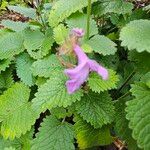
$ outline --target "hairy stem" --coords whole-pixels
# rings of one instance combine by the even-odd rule
[[[88,0],[88,4],[87,13],[87,39],[89,39],[89,35],[90,27],[90,22],[91,8],[91,0]]]

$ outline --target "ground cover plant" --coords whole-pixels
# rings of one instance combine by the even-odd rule
[[[67,150],[82,149],[101,150],[108,149],[121,150],[125,149],[132,150],[150,150],[150,46],[150,2],[147,0],[140,1],[132,0],[57,0],[25,1],[12,0],[8,1],[2,0],[0,11],[0,150]]]

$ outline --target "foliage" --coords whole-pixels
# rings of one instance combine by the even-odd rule
[[[114,144],[119,150],[118,140],[121,146],[130,150],[136,150],[141,149],[146,150],[150,150],[150,109],[150,60],[149,62],[150,54],[150,18],[149,3],[145,2],[141,3],[133,1],[115,0],[91,0],[91,5],[89,0],[60,0],[26,1],[13,0],[7,1],[3,0],[0,4],[1,5],[0,26],[0,150],[51,150],[102,149],[99,147]],[[104,80],[95,72],[90,71],[88,78],[80,88],[72,94],[68,94],[66,83],[69,79],[65,74],[65,69],[74,68],[78,63],[73,48],[78,43],[89,58],[95,60],[108,70],[108,79]],[[80,28],[84,30],[84,37],[79,39],[72,31],[73,28]],[[90,12],[90,5],[92,10],[91,15],[86,12]]]

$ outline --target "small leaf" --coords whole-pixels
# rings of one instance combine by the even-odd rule
[[[136,20],[132,21],[129,23],[123,28],[122,29],[120,33],[120,40],[122,41],[121,45],[123,46],[127,46],[129,50],[134,50],[135,48],[138,52],[142,52],[145,51],[150,52],[150,42],[149,38],[150,32],[150,20],[144,20],[140,19],[142,20]]]
[[[32,146],[31,150],[59,150],[57,149],[66,150],[73,150],[75,149],[74,144],[74,133],[72,125],[66,122],[61,123],[61,122],[54,117],[52,116],[48,116],[50,117],[45,118],[41,125],[41,127],[39,129],[39,133],[36,134],[36,137],[33,142],[33,146]]]
[[[58,26],[54,28],[54,38],[58,45],[59,44],[63,44],[65,40],[68,36],[69,35],[69,31],[63,24],[59,24]]]
[[[81,119],[83,118],[77,117],[74,118],[75,123],[74,127],[75,129],[77,141],[79,148],[82,149],[91,148],[95,146],[103,145],[107,145],[111,143],[112,142],[112,138],[110,134],[109,128],[105,126],[99,129],[94,129],[93,126],[92,126],[85,121]]]
[[[81,115],[85,121],[86,120],[89,123],[95,127],[93,128],[101,128],[104,124],[108,124],[112,122],[114,117],[114,107],[111,98],[107,92],[99,94],[98,94],[91,92],[85,95],[84,95],[80,101],[76,103],[76,109],[77,113]]]
[[[116,73],[112,70],[108,70],[109,74],[108,80],[103,80],[99,75],[95,73],[91,73],[88,81],[88,85],[89,85],[91,90],[95,92],[99,92],[98,93],[108,90],[116,88],[116,85],[119,80],[118,74],[117,76]]]
[[[34,61],[27,53],[23,53],[18,56],[17,57],[16,62],[17,74],[18,76],[23,82],[24,83],[27,85],[32,86],[34,84],[35,80],[35,79],[32,74],[31,70],[31,66]]]
[[[3,70],[4,72],[8,66],[9,68],[10,63],[11,65],[11,60],[13,59],[9,58],[7,59],[0,60],[0,74]]]
[[[101,35],[97,35],[93,37],[89,40],[85,42],[87,43],[85,44],[88,44],[92,47],[93,51],[103,55],[108,55],[115,54],[115,53],[117,50],[115,46],[116,46],[116,44],[108,38],[105,36]]]

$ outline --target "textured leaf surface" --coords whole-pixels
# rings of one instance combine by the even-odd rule
[[[47,109],[51,109],[58,106],[61,107],[61,106],[66,107],[72,104],[73,102],[81,100],[82,92],[83,91],[79,90],[75,93],[70,95],[69,93],[68,95],[66,88],[65,83],[67,80],[66,76],[63,74],[58,74],[53,76],[45,83],[46,84],[41,85],[38,91],[35,95],[36,96],[33,100],[33,108],[42,111]]]
[[[132,134],[133,138],[137,140],[137,143],[139,147],[145,150],[149,150],[150,148],[150,127],[150,92],[150,88],[143,82],[145,81],[140,81],[142,82],[138,82],[133,85],[131,91],[132,93],[135,97],[136,98],[132,100],[127,102],[127,106],[126,110],[127,114],[126,117],[129,121],[129,127],[133,130]],[[147,79],[148,81],[150,76],[149,75]]]
[[[139,148],[138,149],[137,144],[136,142],[132,137],[132,131],[133,130],[129,129],[128,124],[128,119],[127,121],[126,116],[125,107],[126,109],[125,102],[128,100],[124,99],[118,99],[120,100],[116,102],[115,105],[116,110],[115,119],[115,131],[117,135],[120,138],[126,142],[129,150],[138,150]]]
[[[133,4],[122,0],[107,0],[100,2],[100,4],[96,6],[95,10],[96,8],[95,12],[97,12],[97,14],[102,15],[107,13],[111,13],[124,14],[131,13],[131,12],[133,8]]]
[[[10,29],[14,31],[21,31],[28,27],[29,27],[28,23],[20,22],[19,21],[17,22],[9,20],[2,20],[1,24],[6,28]]]
[[[93,51],[99,53],[99,54],[108,55],[115,54],[116,50],[117,50],[115,46],[116,46],[116,44],[108,38],[105,36],[101,35],[97,35],[95,36],[88,41],[86,43],[90,45],[92,47]]]
[[[37,76],[38,75],[40,77],[44,77],[48,78],[49,77],[53,74],[61,71],[64,69],[61,64],[59,60],[56,55],[52,54],[53,55],[48,56],[43,59],[40,59],[34,62],[32,66],[32,69],[33,75]]]
[[[53,35],[54,33],[54,38],[57,43],[59,44],[63,44],[65,40],[68,36],[69,34],[69,30],[62,24],[58,25],[58,26],[54,28],[54,32]]]
[[[58,0],[54,5],[52,8],[52,9],[49,16],[49,22],[50,26],[54,27],[56,26],[66,18],[70,16],[70,15],[78,10],[82,9],[82,8],[87,6],[88,5],[88,1],[82,0],[83,1],[79,0],[70,0],[72,1],[64,0]],[[92,0],[92,2],[98,1],[96,0]]]
[[[7,70],[1,73],[0,76],[0,89],[4,89],[4,90],[12,86],[14,82],[12,74],[12,70],[11,69],[7,69]]]
[[[76,110],[78,114],[80,114],[83,118],[85,120],[89,123],[95,127],[93,128],[100,128],[105,124],[111,123],[113,121],[114,115],[114,107],[111,98],[107,92],[99,94],[97,94],[92,92],[90,93],[83,96],[85,97],[82,97],[81,101],[77,102],[76,106]]]
[[[18,76],[23,82],[24,83],[27,85],[32,86],[34,84],[35,80],[32,74],[31,70],[31,66],[34,61],[27,53],[23,53],[18,56],[16,61],[17,73]]]
[[[25,16],[25,17],[29,17],[30,18],[35,19],[36,15],[36,10],[32,8],[23,7],[18,5],[19,6],[8,6],[9,9],[15,11],[13,12],[17,12]]]
[[[120,39],[122,42],[122,46],[127,46],[129,50],[131,50],[135,49],[139,52],[145,51],[150,52],[150,42],[149,38],[150,32],[150,20],[144,20],[140,19],[142,20],[136,20],[132,21],[123,28],[122,29],[120,33]]]
[[[86,37],[86,33],[87,19],[87,15],[86,15],[78,12],[74,14],[69,17],[66,22],[67,22],[67,24],[70,30],[72,30],[74,28],[80,28],[84,29],[85,33],[85,37]],[[91,18],[90,25],[90,29],[89,33],[90,31],[90,36],[97,34],[98,32],[97,26],[95,21]]]
[[[22,135],[20,134],[25,134],[27,131],[31,129],[31,125],[33,125],[35,121],[35,113],[31,108],[31,104],[32,103],[28,102],[30,91],[28,87],[21,83],[17,83],[15,84],[5,92],[4,93],[4,94],[0,96],[0,122],[2,122],[1,129],[1,133],[3,136],[3,137],[7,139],[7,138],[14,139],[15,137],[19,137]]]
[[[30,131],[26,133],[27,134],[21,136],[20,138],[15,138],[14,140],[10,140],[6,139],[8,140],[4,139],[1,135],[0,138],[0,150],[3,150],[7,147],[12,147],[16,149],[17,150],[30,150],[31,148],[32,138],[33,134],[33,130]]]
[[[111,143],[112,141],[112,137],[111,139],[109,128],[104,126],[103,128],[99,129],[94,129],[93,126],[92,126],[85,121],[81,119],[83,118],[77,117],[75,117],[74,122],[75,120],[75,124],[74,126],[76,134],[77,142],[80,149],[84,149],[89,148],[96,146],[103,145],[107,145]]]
[[[102,79],[99,75],[95,73],[91,73],[88,81],[88,85],[89,85],[92,91],[100,93],[101,92],[112,89],[116,88],[116,85],[119,80],[118,75],[116,75],[116,73],[112,70],[108,70],[109,72],[109,76],[108,80],[102,80]]]
[[[47,37],[47,35],[44,35],[41,31],[37,30],[31,31],[33,30],[26,30],[24,33],[24,39],[25,37],[24,45],[28,52],[30,56],[34,58],[34,59],[38,59],[42,58],[48,54],[50,52],[51,48],[52,45],[54,41],[52,37],[53,36]]]
[[[46,118],[39,129],[39,133],[37,133],[36,137],[33,143],[31,150],[59,150],[57,149],[66,150],[74,150],[75,148],[73,144],[74,144],[74,131],[72,125],[68,123],[64,122],[62,123],[54,117],[52,116],[50,116]]]
[[[5,71],[8,66],[9,68],[9,66],[11,63],[11,59],[3,59],[5,60],[0,60],[0,74],[1,72],[1,71]]]
[[[16,54],[18,54],[24,50],[23,45],[23,39],[21,35],[17,33],[13,33],[14,32],[10,33],[7,33],[0,37],[0,59],[6,59],[11,57]]]

